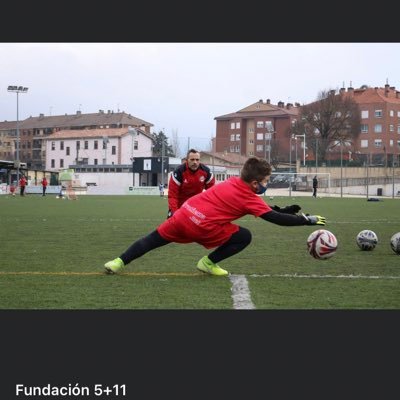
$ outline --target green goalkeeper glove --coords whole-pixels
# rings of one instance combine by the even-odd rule
[[[326,223],[326,218],[318,215],[308,215],[302,214],[302,216],[307,220],[306,225],[325,225]]]

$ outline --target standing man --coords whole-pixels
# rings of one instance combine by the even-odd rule
[[[168,204],[169,208],[168,213],[168,218],[172,216],[174,212],[178,210],[187,199],[212,187],[215,183],[215,178],[210,170],[207,166],[200,162],[200,153],[194,149],[190,149],[187,154],[186,161],[175,169],[170,178],[168,189]]]
[[[42,182],[42,187],[43,191],[42,196],[45,196],[46,194],[46,190],[48,183],[46,177],[43,177],[42,181],[41,184]]]
[[[318,181],[316,174],[313,179],[313,194],[312,196],[316,198],[317,195]]]
[[[159,187],[160,197],[164,197],[164,186],[161,182],[159,185]]]
[[[27,181],[24,175],[22,175],[19,181],[20,191],[20,196],[25,196],[25,187],[27,183]]]

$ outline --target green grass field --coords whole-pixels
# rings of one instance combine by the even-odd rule
[[[156,196],[80,196],[77,201],[61,200],[49,195],[45,197],[30,195],[23,198],[2,195],[0,199],[0,226],[1,248],[0,277],[0,309],[234,309],[231,279],[204,275],[196,270],[196,262],[209,251],[196,244],[181,245],[172,244],[155,250],[128,265],[121,275],[108,276],[103,273],[103,266],[105,262],[118,256],[135,240],[155,229],[165,218],[167,210],[167,199]],[[400,203],[398,199],[385,199],[379,202],[368,202],[364,199],[298,197],[294,198],[276,198],[270,202],[282,206],[296,203],[302,206],[302,211],[325,216],[327,220],[326,228],[336,235],[339,245],[336,255],[328,260],[315,260],[306,251],[306,239],[316,226],[280,227],[248,215],[237,222],[253,232],[253,241],[244,251],[222,262],[221,266],[234,275],[245,275],[255,309],[400,309],[400,257],[391,250],[389,240],[394,233],[400,231]],[[379,237],[378,245],[372,252],[363,252],[356,246],[355,237],[362,229],[372,229]]]

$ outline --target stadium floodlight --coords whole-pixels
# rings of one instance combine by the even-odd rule
[[[18,86],[8,86],[7,90],[8,92],[12,92],[17,94],[17,110],[16,131],[16,151],[15,160],[17,168],[17,184],[19,184],[19,178],[20,172],[19,174],[20,167],[19,146],[20,145],[19,140],[20,139],[19,134],[19,96],[18,98],[19,93],[27,93],[28,89],[28,87]]]

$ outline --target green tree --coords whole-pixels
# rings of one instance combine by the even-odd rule
[[[316,102],[301,106],[298,119],[292,128],[291,133],[301,135],[305,134],[307,148],[311,148],[315,156],[321,161],[327,159],[327,154],[332,151],[336,151],[341,145],[345,145],[348,150],[353,149],[353,145],[359,134],[361,121],[359,107],[352,97],[347,94],[339,94],[334,90],[326,90],[320,92]]]
[[[168,144],[168,138],[162,130],[157,133],[153,134],[155,142],[153,149],[153,154],[156,156],[162,156],[162,150],[164,144],[164,156],[173,157],[175,157],[175,155],[171,145]]]

